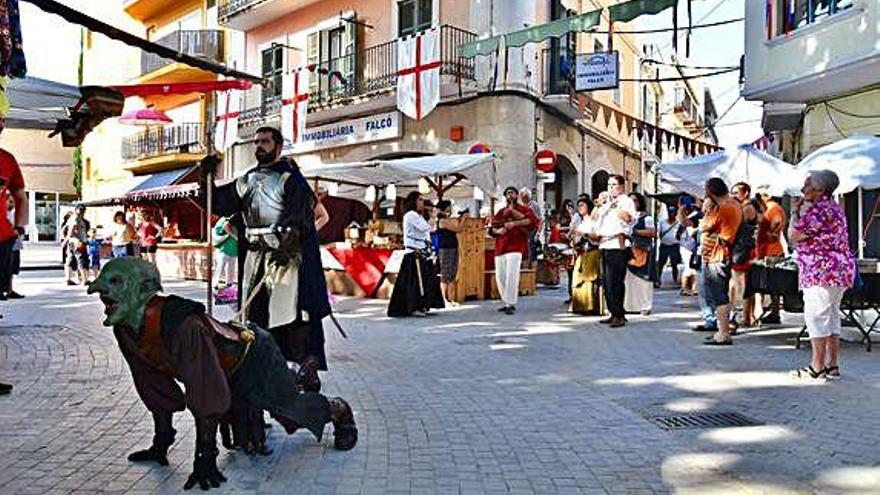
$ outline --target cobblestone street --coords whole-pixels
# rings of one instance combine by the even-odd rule
[[[815,384],[789,379],[788,371],[806,363],[810,351],[792,346],[801,319],[788,315],[784,329],[740,334],[732,347],[708,348],[699,344],[704,336],[687,330],[697,314],[697,301],[667,289],[656,293],[654,315],[631,317],[628,327],[612,330],[592,319],[565,314],[562,290],[542,289],[537,296],[523,298],[516,316],[498,314],[494,302],[471,303],[421,319],[387,319],[384,300],[345,299],[334,304],[350,339],[345,340],[327,324],[330,371],[323,376],[325,394],[346,396],[355,408],[361,439],[351,452],[333,451],[331,429],[320,443],[304,431],[288,437],[277,424],[270,431],[271,456],[257,459],[222,449],[218,464],[229,480],[217,493],[377,494],[810,493],[880,493],[880,436],[876,411],[880,410],[880,356],[852,342],[842,345],[842,382]],[[28,272],[16,287],[28,298],[3,305],[0,326],[0,380],[16,385],[12,394],[0,398],[0,493],[169,493],[179,491],[191,469],[194,432],[189,413],[175,415],[178,439],[169,454],[170,467],[128,463],[125,455],[150,443],[153,423],[136,394],[127,368],[109,330],[100,325],[102,306],[79,287],[63,287],[60,271]],[[647,418],[689,412],[737,412],[760,423],[746,427],[664,430]],[[192,297],[204,296],[202,285],[176,280],[165,285],[167,291]]]

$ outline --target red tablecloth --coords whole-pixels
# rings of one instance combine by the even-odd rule
[[[331,246],[327,246],[328,252],[338,260],[359,287],[369,296],[373,296],[381,281],[387,263],[393,251],[388,249],[362,247],[346,248],[339,249]]]

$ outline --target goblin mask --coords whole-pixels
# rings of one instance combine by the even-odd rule
[[[125,257],[111,260],[105,265],[97,279],[91,283],[88,289],[89,294],[98,293],[102,302],[105,306],[105,313],[106,317],[103,324],[107,326],[124,325],[136,331],[140,329],[143,322],[147,302],[157,293],[161,291],[161,284],[159,272],[155,266],[144,260],[132,257]]]

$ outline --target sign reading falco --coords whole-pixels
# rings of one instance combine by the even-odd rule
[[[616,88],[619,83],[619,55],[617,51],[610,52],[599,52],[587,54],[581,54],[577,56],[575,85],[576,91],[587,91]]]
[[[402,129],[399,112],[394,111],[361,118],[341,121],[320,126],[308,127],[302,131],[298,142],[290,144],[286,135],[285,138],[287,148],[294,153],[302,153],[319,150],[362,143],[398,138],[402,135]]]

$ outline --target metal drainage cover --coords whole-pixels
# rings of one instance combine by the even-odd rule
[[[728,427],[754,426],[763,424],[762,423],[735,412],[722,412],[718,413],[696,413],[676,415],[648,416],[645,418],[664,430],[697,429]]]

